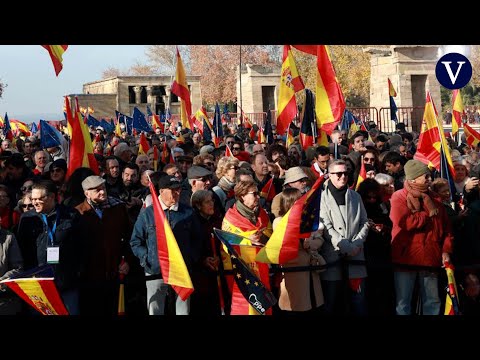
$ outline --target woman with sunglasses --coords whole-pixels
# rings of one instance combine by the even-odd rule
[[[242,259],[249,265],[256,275],[268,289],[270,289],[269,270],[268,264],[256,262],[255,257],[259,249],[267,242],[271,235],[272,231],[272,226],[267,213],[263,208],[259,206],[260,195],[256,183],[253,180],[241,181],[234,187],[236,202],[226,213],[222,224],[222,230],[234,233],[243,236],[246,245],[258,245],[258,247],[241,253]],[[232,296],[231,315],[247,315],[256,311],[251,309],[249,304],[241,294],[236,286],[234,286]],[[232,269],[230,261],[230,257],[223,253],[222,257],[224,268],[229,270]]]
[[[213,191],[219,199],[219,203],[221,204],[224,214],[225,210],[225,206],[227,201],[235,196],[234,190],[235,182],[235,178],[236,172],[239,167],[239,161],[237,158],[224,156],[218,161],[217,168],[215,174],[219,180],[217,185],[212,188]]]

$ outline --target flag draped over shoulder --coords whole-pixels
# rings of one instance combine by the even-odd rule
[[[281,72],[279,92],[278,102],[277,131],[278,134],[283,135],[291,122],[295,117],[297,113],[297,105],[295,95],[295,93],[304,89],[304,84],[297,70],[295,62],[290,45],[284,45],[283,56],[283,60]]]
[[[456,136],[455,135],[458,131],[460,127],[462,127],[463,122],[462,121],[462,117],[465,113],[462,99],[461,94],[459,89],[456,89],[452,91],[452,136]]]
[[[264,263],[283,264],[298,257],[299,239],[309,237],[313,231],[318,230],[320,222],[319,215],[322,186],[325,180],[324,176],[320,176],[309,191],[296,201],[292,207],[282,218],[273,232],[269,240],[257,255],[256,260]]]
[[[469,124],[464,124],[463,129],[464,127],[464,132],[466,136],[466,140],[468,145],[471,146],[475,146],[475,148],[480,141],[480,133],[479,133],[468,125]]]
[[[416,152],[414,158],[432,167],[434,167],[439,171],[441,171],[441,162],[442,152],[444,153],[450,174],[453,178],[455,174],[449,148],[447,144],[442,125],[438,120],[438,115],[429,91],[427,92],[425,108],[423,118],[423,123]]]
[[[193,123],[191,118],[192,116],[192,108],[188,86],[184,66],[177,47],[176,52],[177,62],[175,79],[170,90],[181,99],[181,117],[182,127],[191,129],[193,132],[194,128]]]
[[[53,63],[54,68],[56,75],[57,77],[63,68],[63,55],[66,50],[67,50],[68,46],[69,45],[42,45],[49,53],[50,56]]]
[[[9,279],[1,281],[0,284],[4,284],[17,294],[25,302],[44,315],[69,315],[58,292],[54,282],[54,274],[51,265],[46,266],[38,267],[34,269],[17,274]]]
[[[255,310],[258,314],[262,315],[266,314],[268,309],[275,305],[277,301],[275,297],[267,287],[262,282],[258,276],[254,273],[237,252],[232,244],[240,243],[243,239],[241,236],[218,229],[213,229],[217,237],[224,245],[228,251],[232,265],[233,275],[237,286],[243,296],[248,302],[251,308]]]
[[[460,315],[458,296],[458,293],[454,276],[454,267],[449,263],[445,261],[445,268],[447,276],[448,285],[446,290],[447,290],[444,315]]]
[[[168,221],[162,208],[154,187],[153,183],[149,182],[150,193],[152,194],[154,217],[156,228],[156,232],[158,255],[162,276],[165,283],[170,284],[180,298],[184,301],[191,295],[194,290],[190,276],[177,242]]]
[[[388,80],[389,93],[390,109],[390,118],[396,123],[398,122],[397,113],[397,107],[395,102],[393,98],[397,96],[396,90],[394,89],[393,85],[390,80],[389,78]]]

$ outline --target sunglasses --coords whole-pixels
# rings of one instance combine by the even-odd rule
[[[348,177],[348,172],[344,171],[346,172],[333,172],[329,174],[336,174],[338,178],[341,178],[343,176]]]
[[[31,191],[33,186],[33,185],[31,186],[25,186],[21,187],[21,191],[23,192],[27,191]]]
[[[375,162],[375,158],[365,157],[364,160],[364,162],[373,162],[371,163]]]
[[[24,209],[33,209],[34,207],[34,205],[32,204],[23,204],[21,207]]]
[[[200,178],[197,179],[203,182],[206,182],[211,180],[213,178],[210,176],[204,176]]]
[[[239,147],[234,147],[231,149],[235,151],[236,150],[240,151],[242,149]]]

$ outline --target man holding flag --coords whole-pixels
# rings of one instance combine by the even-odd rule
[[[159,205],[162,209],[154,209],[155,205],[146,208],[140,215],[136,221],[130,242],[133,252],[139,259],[141,265],[144,269],[147,276],[154,275],[152,279],[147,279],[147,303],[149,315],[163,315],[170,312],[166,308],[166,303],[175,304],[172,313],[178,315],[189,315],[189,296],[193,289],[190,277],[191,265],[200,258],[199,248],[203,242],[198,235],[203,233],[200,224],[193,215],[193,209],[189,206],[179,202],[182,186],[182,182],[174,176],[167,175],[160,178],[157,186]],[[166,231],[167,227],[154,220],[156,211],[163,211],[167,220],[170,231]],[[186,266],[174,273],[172,267],[183,262]],[[174,286],[170,280],[182,284],[181,288],[186,296],[182,296],[178,285]],[[167,284],[171,284],[177,295],[170,292]],[[182,253],[173,252],[175,243]],[[159,243],[159,234],[164,238],[163,243]],[[166,301],[168,296],[170,301]]]

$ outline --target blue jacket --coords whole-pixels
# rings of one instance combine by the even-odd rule
[[[165,214],[168,220],[185,262],[190,272],[192,263],[197,262],[201,255],[201,240],[202,228],[198,221],[193,215],[193,209],[179,202],[178,211],[166,210]],[[140,214],[135,224],[130,242],[133,253],[139,258],[141,266],[150,274],[161,274],[158,258],[157,248],[156,225],[154,221],[153,206],[149,206]]]

